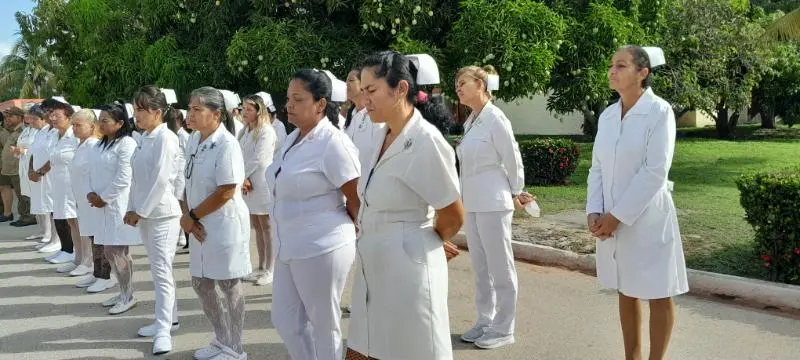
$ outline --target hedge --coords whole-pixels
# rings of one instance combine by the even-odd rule
[[[800,284],[800,168],[770,172],[761,172],[741,176],[736,182],[737,186],[740,191],[740,202],[745,210],[747,220],[753,227],[756,233],[754,243],[755,249],[760,256],[756,261],[760,261],[769,279],[773,281],[795,284]]]
[[[572,140],[560,138],[542,138],[540,139],[527,139],[518,141],[523,163],[525,170],[525,185],[566,185],[578,165],[580,152],[577,146]],[[460,140],[460,136],[449,136],[450,142],[455,148]]]

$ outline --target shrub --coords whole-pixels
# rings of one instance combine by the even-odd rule
[[[525,172],[525,185],[562,185],[566,184],[578,165],[580,152],[574,141],[568,139],[544,138],[542,139],[532,139],[518,140]],[[447,138],[455,148],[460,140],[461,136],[451,136]]]
[[[753,227],[756,233],[754,243],[755,249],[760,255],[760,260],[769,280],[795,284],[800,284],[800,210],[800,168],[773,172],[763,172],[741,176],[737,181],[737,186],[740,191],[740,201],[746,213],[746,219]]]

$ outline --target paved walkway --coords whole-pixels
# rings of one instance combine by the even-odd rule
[[[54,266],[41,261],[42,256],[31,251],[35,242],[19,240],[34,231],[32,227],[22,230],[0,224],[0,359],[133,359],[150,358],[151,344],[147,339],[137,338],[136,330],[152,321],[153,295],[147,261],[142,248],[138,247],[133,251],[135,264],[135,285],[139,302],[137,307],[125,314],[111,317],[99,304],[114,293],[90,294],[73,286],[76,279],[57,275]],[[599,290],[594,278],[573,272],[518,263],[520,288],[516,338],[517,345],[490,351],[479,350],[454,340],[455,359],[538,359],[543,360],[622,359],[620,331],[617,324],[615,294]],[[746,359],[792,360],[800,358],[800,320],[686,296],[680,298],[676,333],[673,338],[669,359],[692,360],[723,360]],[[181,328],[174,336],[175,350],[162,359],[190,359],[194,350],[207,344],[212,331],[190,286],[187,255],[178,255],[175,263],[179,302]],[[270,322],[271,288],[247,285],[247,312],[244,341],[250,359],[289,359],[284,347]],[[474,317],[472,276],[467,253],[451,262],[450,283],[451,325],[454,339],[470,327]]]

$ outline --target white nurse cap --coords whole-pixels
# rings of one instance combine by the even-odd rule
[[[126,115],[130,118],[130,117],[134,117],[134,109],[133,105],[129,103],[125,103],[124,105],[127,113]]]
[[[650,67],[653,68],[664,65],[666,64],[665,57],[663,50],[659,47],[643,47],[644,51],[648,54],[649,61],[650,63]]]
[[[487,90],[492,91],[499,90],[499,75],[495,74],[488,74],[487,85],[486,83],[487,89]]]
[[[177,98],[176,93],[173,89],[169,89],[161,88],[160,91],[165,94],[167,104],[169,105],[173,104],[177,104],[178,102]]]
[[[417,72],[416,81],[417,85],[428,85],[439,84],[440,80],[438,67],[436,61],[429,54],[413,54],[407,56],[412,63],[416,66]]]
[[[339,103],[347,101],[346,87],[346,83],[344,81],[340,80],[334,76],[331,72],[327,70],[322,71],[328,76],[331,81],[332,88],[331,101],[335,102],[339,102]]]
[[[187,111],[185,110],[180,110],[180,111],[182,114],[185,120],[187,117]]]
[[[71,106],[74,112],[76,112],[82,109],[80,108],[82,107],[75,105],[73,105]]]
[[[53,96],[51,99],[63,104],[70,105],[65,99],[64,97],[60,96]]]
[[[94,113],[97,120],[99,120],[101,112],[101,110],[96,109],[92,109],[93,113]]]
[[[219,90],[222,94],[224,99],[226,110],[231,111],[238,107],[241,102],[239,95],[231,91],[227,90]]]
[[[274,103],[270,94],[262,91],[262,92],[255,93],[257,97],[258,95],[262,100],[267,108],[270,112],[275,112],[276,110]]]

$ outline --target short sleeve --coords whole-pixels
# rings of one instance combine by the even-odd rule
[[[332,135],[323,155],[321,167],[322,171],[325,176],[336,188],[340,188],[346,183],[360,176],[360,163],[358,157],[358,150],[349,138],[344,133]]]
[[[215,178],[217,186],[243,183],[244,179],[244,162],[240,147],[234,140],[229,141],[225,141],[220,145],[224,146],[219,151],[217,155],[215,171]]]
[[[453,149],[440,134],[435,133],[427,136],[421,136],[416,139],[418,147],[414,150],[414,154],[404,177],[407,185],[425,201],[434,208],[439,210],[455,202],[460,196],[458,179],[455,164],[455,154]]]

